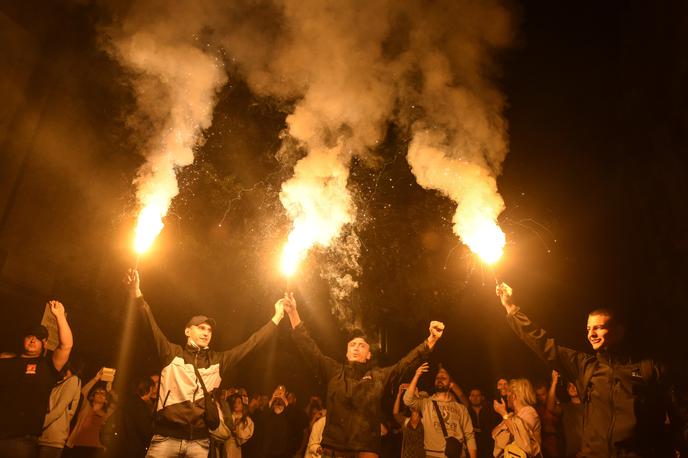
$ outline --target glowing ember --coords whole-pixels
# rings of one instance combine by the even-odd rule
[[[138,219],[135,231],[134,246],[135,251],[139,254],[146,252],[151,246],[158,235],[164,226],[162,219],[165,213],[162,208],[154,204],[150,204],[141,210]]]
[[[496,223],[486,220],[481,220],[470,226],[470,229],[466,229],[462,236],[463,242],[487,264],[494,264],[501,258],[506,241],[505,235]]]

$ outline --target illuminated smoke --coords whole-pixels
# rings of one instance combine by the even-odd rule
[[[131,117],[133,129],[142,137],[144,164],[139,168],[135,181],[137,199],[141,209],[137,223],[135,249],[140,253],[148,249],[163,226],[162,220],[167,213],[173,199],[179,192],[176,174],[179,169],[191,164],[194,159],[194,148],[202,144],[202,131],[211,125],[215,94],[227,80],[222,65],[214,55],[203,49],[204,45],[198,38],[207,20],[201,7],[192,2],[133,2],[121,21],[107,30],[108,49],[127,71],[130,76],[139,112]]]
[[[507,45],[510,40],[510,15],[496,2],[460,2],[443,2],[445,7],[415,12],[433,27],[416,27],[410,35],[414,66],[420,75],[420,83],[404,90],[405,101],[418,106],[422,114],[411,120],[412,140],[409,145],[407,159],[420,186],[439,191],[457,203],[457,209],[453,219],[453,230],[467,246],[488,263],[496,262],[501,255],[505,242],[504,234],[498,224],[498,217],[504,209],[504,203],[497,190],[496,177],[501,171],[501,165],[508,150],[506,123],[503,118],[504,98],[491,82],[489,73],[492,67],[491,52]]]
[[[234,15],[234,27],[227,28],[223,41],[254,92],[290,103],[285,140],[281,157],[300,157],[294,168],[293,176],[284,183],[279,197],[293,225],[282,253],[281,268],[286,275],[294,274],[312,247],[328,248],[329,253],[342,256],[325,256],[320,273],[330,284],[336,315],[346,315],[342,303],[357,284],[354,277],[359,271],[360,243],[354,230],[356,211],[348,184],[350,163],[354,157],[367,162],[374,161],[371,152],[384,135],[387,121],[394,106],[394,84],[382,58],[382,43],[388,32],[388,23],[384,20],[387,2],[323,2],[319,0],[288,0],[274,3],[259,12],[248,1],[243,15],[236,8],[224,16]]]
[[[499,254],[501,240],[497,219],[504,206],[495,183],[507,151],[506,126],[502,116],[504,98],[491,82],[492,52],[508,45],[511,38],[510,13],[497,1],[436,0],[430,3],[419,0],[404,1],[374,0],[363,2],[324,2],[320,0],[284,0],[264,1],[238,0],[230,6],[220,6],[214,17],[225,18],[214,25],[227,52],[255,93],[283,101],[290,113],[281,157],[301,157],[294,167],[294,175],[283,184],[280,198],[293,225],[280,267],[288,275],[295,271],[312,246],[327,248],[330,254],[345,253],[346,261],[333,262],[323,267],[321,273],[330,280],[332,296],[336,302],[344,300],[355,283],[360,245],[353,230],[356,212],[348,185],[350,161],[355,157],[375,165],[374,149],[385,133],[387,122],[397,121],[411,132],[408,161],[421,186],[438,190],[458,203],[453,227],[462,240],[492,262]],[[493,235],[486,245],[484,235]]]
[[[312,247],[326,249],[321,274],[330,281],[337,308],[356,285],[360,244],[355,233],[356,209],[349,185],[349,169],[352,159],[374,167],[377,162],[374,150],[384,136],[388,122],[400,123],[411,135],[407,160],[420,186],[440,191],[458,204],[453,227],[463,242],[480,251],[486,233],[501,240],[497,220],[504,207],[495,182],[508,149],[503,96],[491,81],[494,74],[493,53],[509,44],[511,37],[511,16],[498,0],[406,0],[370,0],[363,2],[308,0],[200,0],[196,2],[148,2],[146,14],[133,15],[139,20],[128,22],[114,42],[116,53],[127,68],[135,72],[140,107],[155,124],[156,136],[137,181],[141,203],[148,203],[160,187],[172,189],[159,205],[165,209],[176,192],[175,168],[189,163],[201,130],[209,125],[214,93],[225,80],[217,61],[193,38],[200,34],[226,51],[226,62],[243,77],[256,95],[280,102],[280,107],[288,112],[280,158],[293,168],[293,175],[283,183],[280,199],[292,224],[282,268],[287,274],[296,271]],[[492,240],[484,257],[494,259],[498,253]],[[170,150],[183,151],[181,159],[168,154]]]

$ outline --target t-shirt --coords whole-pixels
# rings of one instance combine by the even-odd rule
[[[0,359],[0,439],[25,436],[40,436],[45,416],[48,409],[48,403],[51,390],[59,380],[59,375],[55,368],[50,357],[23,358],[18,357],[12,358]]]

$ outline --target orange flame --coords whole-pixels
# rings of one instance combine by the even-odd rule
[[[142,254],[148,251],[164,226],[162,219],[165,213],[162,208],[155,204],[149,204],[140,211],[138,218],[137,225],[135,231],[134,244],[134,248],[137,254]]]

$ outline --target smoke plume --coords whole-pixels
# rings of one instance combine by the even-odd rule
[[[137,230],[137,244],[140,237],[146,239],[141,249],[152,242],[162,228],[162,219],[167,213],[173,199],[179,192],[176,174],[179,169],[194,162],[194,148],[203,143],[201,132],[211,126],[215,95],[227,79],[222,64],[211,52],[204,49],[206,45],[199,37],[208,21],[200,5],[193,2],[133,2],[120,20],[107,29],[107,48],[128,72],[139,112],[131,116],[131,125],[141,138],[143,144],[142,153],[146,161],[139,169],[134,181],[137,198],[141,208]]]
[[[407,159],[420,186],[439,191],[457,203],[453,230],[475,250],[487,234],[504,238],[496,222],[505,205],[497,191],[496,179],[508,149],[503,111],[505,99],[492,82],[495,71],[493,52],[507,46],[511,38],[511,18],[508,10],[498,0],[410,0],[402,2],[382,0],[328,2],[320,0],[199,0],[195,2],[146,2],[130,15],[112,42],[118,58],[136,76],[135,86],[141,109],[156,127],[137,181],[140,201],[145,204],[155,197],[165,209],[177,191],[174,170],[192,161],[192,148],[199,143],[199,133],[210,124],[214,93],[225,81],[220,65],[196,37],[200,35],[225,52],[225,64],[244,79],[256,95],[278,101],[288,113],[280,157],[293,167],[293,175],[284,182],[279,197],[293,225],[282,258],[285,272],[294,272],[312,247],[329,251],[321,274],[331,282],[336,314],[350,320],[351,312],[343,309],[346,298],[357,283],[360,242],[355,233],[356,211],[349,184],[349,168],[354,158],[374,168],[378,160],[374,151],[392,121],[404,126],[411,135]]]

